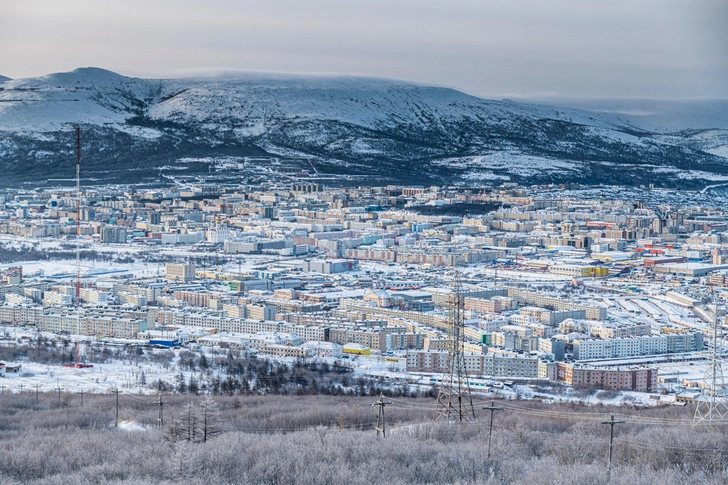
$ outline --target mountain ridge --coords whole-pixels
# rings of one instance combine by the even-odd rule
[[[150,79],[128,77],[100,68],[82,68],[66,73],[5,81],[0,90],[0,167],[12,182],[30,182],[47,176],[63,178],[62,165],[73,151],[69,133],[76,124],[83,128],[88,179],[132,182],[188,179],[220,166],[218,159],[242,161],[243,166],[252,156],[262,168],[270,168],[263,159],[277,162],[277,171],[304,169],[340,177],[371,178],[371,182],[414,182],[426,179],[439,183],[490,184],[510,180],[526,183],[574,182],[598,183],[607,178],[618,183],[699,186],[728,179],[728,124],[685,131],[690,121],[657,131],[654,117],[647,122],[638,116],[475,97],[451,88],[430,86],[391,79],[348,76],[238,73],[233,77]],[[178,162],[190,158],[201,160],[197,163]],[[120,173],[107,170],[112,162]],[[235,175],[244,178],[246,168]]]

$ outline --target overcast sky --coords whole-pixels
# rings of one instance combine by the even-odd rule
[[[88,66],[102,67],[124,74],[145,77],[174,77],[218,69],[308,72],[354,73],[397,78],[455,87],[477,95],[496,97],[641,97],[664,98],[697,97],[728,97],[728,0],[334,0],[0,0],[0,74],[15,78],[38,76]]]

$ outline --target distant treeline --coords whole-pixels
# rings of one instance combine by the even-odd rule
[[[382,380],[353,375],[352,369],[335,361],[331,364],[325,361],[306,359],[298,359],[288,364],[260,357],[253,353],[230,349],[217,350],[209,355],[205,353],[182,350],[178,352],[154,350],[137,346],[111,347],[97,343],[82,345],[81,361],[99,364],[122,362],[133,364],[144,363],[178,371],[174,380],[149,380],[143,371],[134,373],[133,387],[144,387],[183,394],[242,395],[261,394],[294,395],[375,396],[382,392],[397,396],[433,396],[434,390],[430,388],[424,389],[403,384],[393,385]],[[30,361],[48,365],[58,365],[75,362],[75,348],[65,336],[54,342],[40,335],[31,342],[0,347],[0,361]],[[6,331],[6,338],[12,338],[12,331]]]

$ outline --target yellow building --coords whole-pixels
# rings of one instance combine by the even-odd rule
[[[557,264],[548,267],[548,272],[554,274],[572,277],[603,277],[609,275],[609,267],[586,266],[566,264]]]
[[[344,354],[365,355],[370,355],[371,349],[367,347],[360,344],[353,343],[349,343],[344,345],[342,350]]]

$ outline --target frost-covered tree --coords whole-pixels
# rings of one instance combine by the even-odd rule
[[[167,428],[166,438],[173,442],[178,442],[183,441],[192,442],[196,441],[198,435],[197,432],[197,413],[192,403],[187,403],[183,410],[172,422]]]
[[[218,404],[215,400],[211,399],[208,394],[200,405],[198,421],[199,431],[199,435],[202,442],[206,442],[211,439],[217,436],[222,432],[220,420],[220,414]]]

